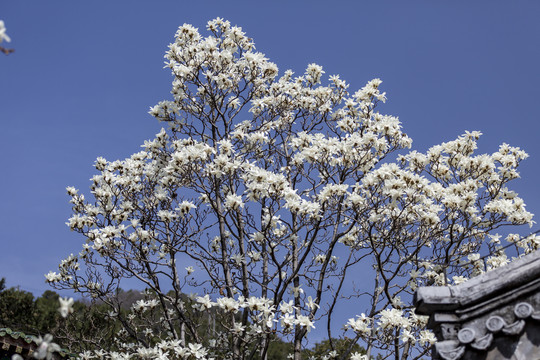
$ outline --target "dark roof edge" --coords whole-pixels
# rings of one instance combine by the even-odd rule
[[[540,251],[536,251],[532,253],[517,259],[508,264],[473,278],[461,284],[454,286],[424,287],[420,287],[415,294],[414,299],[414,303],[418,314],[428,315],[436,311],[450,311],[460,307],[467,307],[512,289],[517,288],[535,280],[540,276]]]

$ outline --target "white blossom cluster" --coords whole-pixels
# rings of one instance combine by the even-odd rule
[[[218,359],[208,356],[208,350],[201,345],[193,343],[188,343],[187,346],[182,346],[180,341],[176,340],[165,340],[158,342],[154,347],[139,347],[136,349],[127,349],[123,351],[110,351],[100,350],[92,352],[88,350],[78,355],[81,360],[101,359],[114,360],[119,360],[138,359],[142,360],[147,359],[159,360],[178,359],[195,360],[193,359],[216,360]]]
[[[73,214],[66,225],[86,238],[80,253],[61,262],[58,272],[47,273],[46,280],[58,288],[68,288],[109,302],[122,279],[135,279],[152,293],[134,304],[129,315],[111,309],[126,327],[117,337],[124,351],[84,353],[81,358],[240,359],[242,354],[262,356],[276,334],[294,342],[296,357],[317,320],[326,318],[346,299],[371,304],[362,315],[349,319],[344,331],[352,331],[361,346],[390,354],[397,350],[392,337],[402,339],[395,356],[424,355],[435,339],[408,304],[417,286],[457,284],[485,270],[479,254],[488,254],[487,270],[503,265],[510,261],[493,231],[505,225],[532,225],[532,215],[508,184],[519,176],[517,167],[527,156],[521,149],[504,144],[494,154],[475,154],[480,133],[471,131],[422,153],[413,150],[398,156],[396,162],[382,161],[412,146],[412,141],[402,130],[399,118],[378,113],[378,106],[387,100],[379,79],[371,80],[357,92],[349,92],[349,85],[337,75],[326,77],[322,67],[311,63],[299,77],[289,70],[280,75],[277,66],[255,49],[253,41],[239,28],[220,18],[208,22],[206,38],[193,25],[181,25],[164,58],[173,75],[172,98],[151,107],[150,114],[168,126],[142,145],[142,150],[123,160],[97,159],[89,199],[69,186]],[[538,248],[538,236],[521,239],[513,235],[505,239],[523,253]],[[351,290],[342,286],[353,272],[365,271],[366,260],[373,271]],[[354,352],[350,359],[370,358]],[[194,289],[203,294],[185,298]],[[201,319],[214,325],[202,326]]]

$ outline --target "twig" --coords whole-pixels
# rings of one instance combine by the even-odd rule
[[[0,51],[4,53],[5,55],[9,55],[9,54],[14,52],[15,50],[16,49],[11,49],[5,48],[0,46]]]

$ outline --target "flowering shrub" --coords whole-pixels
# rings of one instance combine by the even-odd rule
[[[377,112],[379,105],[387,100],[379,79],[370,80],[362,89],[351,93],[349,85],[336,74],[325,79],[322,67],[311,63],[299,77],[289,70],[279,75],[277,66],[255,49],[253,41],[239,28],[219,18],[208,22],[206,38],[193,25],[181,25],[164,58],[173,75],[172,98],[150,108],[150,114],[166,125],[154,138],[145,142],[141,150],[125,160],[110,161],[98,157],[89,199],[70,186],[67,190],[74,208],[68,226],[86,238],[81,252],[62,261],[58,271],[46,275],[47,281],[57,288],[69,288],[105,302],[123,328],[117,335],[117,348],[82,353],[80,358],[141,359],[225,359],[264,358],[273,335],[280,335],[294,342],[293,358],[298,360],[310,331],[319,325],[332,329],[332,315],[338,303],[349,301],[364,314],[350,319],[343,329],[353,343],[364,345],[368,354],[348,353],[346,358],[367,359],[376,352],[420,358],[434,341],[434,335],[424,329],[427,319],[415,315],[408,303],[417,285],[446,283],[452,274],[456,283],[484,270],[473,262],[470,267],[456,266],[484,252],[490,254],[491,269],[509,261],[492,231],[504,225],[532,224],[532,214],[526,211],[523,201],[506,185],[518,176],[517,167],[527,156],[521,149],[504,144],[494,154],[475,154],[479,132],[466,132],[455,140],[435,146],[424,153],[414,151],[399,156],[396,162],[383,162],[393,152],[411,147],[412,140],[403,132],[398,118]],[[134,304],[130,312],[125,314],[114,295],[123,279],[136,279],[146,290],[147,298]],[[355,271],[365,271],[367,263],[374,270],[353,289],[347,285]],[[536,248],[536,237],[515,244],[526,251]]]

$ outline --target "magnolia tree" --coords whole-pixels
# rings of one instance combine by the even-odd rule
[[[330,352],[325,358],[367,359],[376,354],[396,359],[421,358],[435,341],[433,334],[424,329],[427,319],[414,314],[410,299],[418,285],[458,283],[484,270],[479,254],[486,255],[489,269],[509,262],[494,230],[506,225],[532,224],[532,216],[516,193],[507,188],[507,183],[518,177],[517,166],[527,155],[520,149],[504,144],[494,154],[475,154],[479,132],[467,132],[455,140],[435,146],[424,153],[413,151],[384,162],[389,155],[411,147],[411,139],[403,132],[398,118],[378,113],[377,106],[386,100],[377,78],[354,93],[337,74],[324,79],[322,67],[311,63],[300,77],[287,70],[279,76],[277,66],[255,49],[253,41],[239,28],[219,18],[209,22],[207,38],[191,25],[181,25],[165,57],[173,75],[172,98],[151,108],[150,114],[168,126],[128,159],[111,162],[98,157],[89,199],[69,186],[73,213],[68,225],[86,238],[81,252],[62,261],[57,272],[46,274],[47,281],[57,288],[71,289],[110,305],[110,316],[123,324],[117,335],[117,348],[83,353],[81,358],[236,359],[264,359],[270,344],[277,336],[295,345],[291,358],[300,359],[311,329],[327,329],[329,339],[340,336],[351,344],[345,353]],[[146,298],[135,303],[126,313],[115,296],[124,279],[136,279],[145,290]],[[515,234],[508,237],[522,253],[535,248],[536,237],[518,241]],[[336,307],[354,309],[347,324],[333,324]],[[366,349],[366,353],[351,352],[355,342]]]

